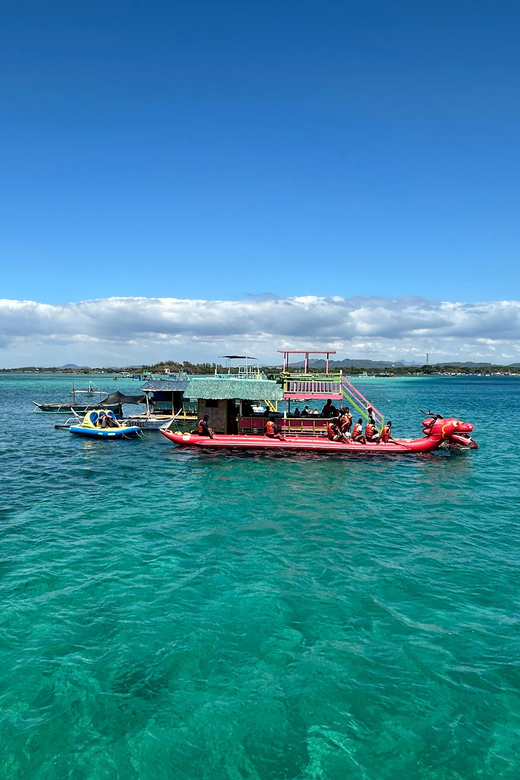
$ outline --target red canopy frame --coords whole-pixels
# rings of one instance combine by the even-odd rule
[[[309,373],[309,355],[326,355],[326,373],[329,374],[329,355],[336,354],[336,350],[278,350],[278,353],[283,354],[283,364],[282,371],[285,372],[289,370],[289,355],[304,355],[304,373]]]

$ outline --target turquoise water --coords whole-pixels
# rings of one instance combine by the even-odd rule
[[[55,416],[30,414],[31,401],[65,397],[71,379],[40,375],[0,375],[1,539],[0,724],[0,778],[114,778],[216,780],[379,780],[520,777],[520,533],[517,520],[520,468],[515,433],[520,415],[520,380],[513,378],[437,378],[364,380],[357,385],[392,419],[398,434],[420,434],[420,407],[427,407],[474,422],[480,450],[456,455],[336,458],[329,456],[201,453],[177,450],[156,432],[136,441],[88,441],[54,429]],[[135,392],[136,382],[109,385]]]

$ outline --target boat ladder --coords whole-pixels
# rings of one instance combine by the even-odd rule
[[[368,408],[371,407],[374,419],[376,424],[376,428],[381,432],[384,425],[384,417],[381,412],[362,395],[359,390],[352,385],[345,376],[341,376],[341,389],[343,396],[349,403],[353,405],[358,412],[367,420],[369,419]]]

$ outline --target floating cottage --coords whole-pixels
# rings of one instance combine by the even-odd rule
[[[270,379],[256,366],[256,358],[249,356],[227,355],[220,358],[227,360],[227,368],[220,374],[216,366],[215,374],[210,376],[190,376],[185,396],[197,400],[199,418],[208,415],[210,427],[217,433],[234,434],[242,432],[242,423],[244,419],[256,418],[259,427],[263,429],[264,423],[263,413],[265,408],[275,414],[278,407],[278,402],[283,401],[283,390],[280,383]],[[233,364],[239,361],[238,365]]]
[[[141,390],[147,397],[148,401],[148,405],[155,415],[190,417],[194,417],[197,411],[195,403],[189,403],[190,395],[186,393],[189,382],[189,378],[187,374],[183,374],[175,377],[150,381],[143,385]]]
[[[279,382],[267,379],[266,375],[250,362],[256,358],[244,356],[221,356],[230,362],[224,372],[207,375],[190,375],[183,373],[171,378],[151,381],[142,386],[142,391],[148,396],[150,408],[157,414],[175,415],[177,420],[194,419],[195,413],[200,417],[208,414],[210,425],[217,433],[239,433],[240,421],[243,416],[254,416],[254,408],[264,411],[265,406],[275,414],[278,402],[283,401],[283,389]],[[257,417],[259,426],[263,427],[263,419],[261,414]],[[241,361],[241,365],[233,366],[230,361]]]
[[[247,428],[251,429],[251,421],[256,420],[258,427],[265,427],[262,412],[254,414],[253,406],[263,402],[272,413],[276,412],[278,402],[283,400],[283,387],[275,381],[264,378],[238,377],[232,375],[209,377],[191,377],[186,392],[190,396],[198,399],[198,413],[200,418],[208,414],[210,427],[217,433],[242,433],[245,422]]]

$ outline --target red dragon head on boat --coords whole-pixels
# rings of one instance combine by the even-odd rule
[[[472,424],[460,421],[456,418],[444,418],[438,414],[434,414],[423,421],[423,433],[430,439],[434,438],[439,440],[439,447],[444,445],[452,449],[468,448],[475,449],[479,446],[470,436],[474,428]]]

